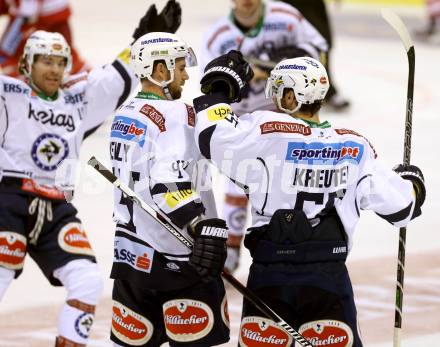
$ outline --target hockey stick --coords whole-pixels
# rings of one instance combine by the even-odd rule
[[[89,159],[88,164],[96,170],[131,200],[152,217],[188,248],[192,249],[193,243],[180,233],[178,229],[162,215],[142,200],[134,191],[124,184],[110,171],[93,156]],[[263,313],[271,319],[284,330],[297,342],[302,346],[309,347],[314,347],[304,337],[286,322],[261,299],[249,289],[244,286],[234,277],[230,274],[223,271],[221,276],[228,282]]]
[[[409,69],[407,91],[407,100],[406,109],[405,128],[404,147],[403,164],[410,164],[411,149],[412,121],[414,85],[415,69],[415,50],[411,38],[405,25],[397,15],[391,11],[386,9],[382,9],[382,16],[394,29],[398,34],[405,48],[407,54]],[[402,227],[399,232],[398,262],[397,271],[396,296],[393,345],[393,347],[401,347],[402,314],[404,279],[405,259],[406,235],[406,228]]]

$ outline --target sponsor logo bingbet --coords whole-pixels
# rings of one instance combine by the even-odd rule
[[[118,339],[128,344],[136,346],[144,345],[149,341],[153,333],[153,325],[148,319],[133,311],[116,301],[113,301],[112,316],[112,322],[111,331]]]
[[[241,323],[239,341],[241,346],[255,347],[284,346],[290,346],[292,341],[290,336],[283,330],[279,327],[271,320],[265,318],[254,316],[244,317]]]
[[[349,161],[359,163],[362,157],[364,149],[363,145],[359,143],[351,141],[345,141],[347,142],[335,143],[328,143],[314,142],[309,144],[302,142],[289,142],[286,156],[286,160],[296,163],[319,164],[324,164],[333,165],[343,161]]]
[[[111,138],[118,138],[139,143],[140,147],[145,143],[145,139],[147,126],[138,120],[122,116],[116,116],[112,124],[111,129]]]
[[[173,340],[180,342],[187,342],[200,339],[207,335],[212,329],[214,321],[212,309],[208,305],[200,301],[188,299],[181,299],[179,300],[173,300],[166,302],[163,306],[163,312],[167,335]]]
[[[353,344],[353,334],[351,328],[345,323],[335,320],[319,320],[303,324],[299,329],[299,333],[303,335],[313,346],[321,346],[344,347],[351,347]]]

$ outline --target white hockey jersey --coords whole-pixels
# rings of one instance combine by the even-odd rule
[[[79,155],[80,145],[85,136],[114,112],[117,107],[137,85],[138,81],[124,62],[118,59],[112,64],[92,70],[88,75],[84,74],[76,80],[72,79],[65,89],[59,90],[58,97],[54,100],[49,100],[36,94],[26,83],[16,79],[0,75],[0,178],[6,176],[22,178],[31,178],[41,185],[55,186],[56,171],[61,162],[66,159],[77,159]]]
[[[194,141],[194,133],[195,115],[193,107],[182,102],[161,99],[154,94],[141,92],[134,98],[122,105],[116,114],[111,129],[110,155],[115,175],[137,193],[148,204],[169,218],[177,226],[181,228],[194,218],[204,213],[207,206],[206,217],[216,217],[213,194],[207,185],[209,180],[206,176],[207,161],[199,162],[202,166],[196,167],[200,155]],[[134,237],[147,243],[156,250],[174,259],[186,260],[190,250],[183,245],[163,227],[145,212],[125,198],[118,189],[115,189],[115,198],[114,217],[117,223],[116,230],[130,235],[130,241]],[[202,197],[205,207],[201,202],[200,195],[196,188],[201,185],[205,185],[205,191]],[[186,228],[182,228],[181,233],[189,238]]]
[[[411,182],[403,179],[394,172],[381,166],[375,158],[376,154],[373,148],[365,138],[352,130],[332,128],[327,121],[319,125],[294,118],[286,114],[269,111],[258,111],[238,117],[232,112],[229,104],[217,104],[199,112],[196,119],[196,140],[203,155],[214,162],[224,174],[234,179],[247,190],[252,208],[252,226],[256,227],[268,223],[277,209],[303,209],[313,226],[319,223],[319,216],[335,206],[347,234],[350,249],[354,230],[360,216],[360,210],[372,210],[395,226],[405,226],[412,218],[415,205],[415,198]]]
[[[216,22],[207,32],[204,36],[199,57],[202,74],[206,65],[213,59],[234,49],[241,51],[245,57],[252,57],[262,59],[267,59],[267,52],[278,47],[291,46],[297,46],[309,52],[314,58],[319,59],[319,52],[327,51],[328,47],[327,42],[319,33],[301,14],[298,10],[287,4],[279,2],[267,1],[264,6],[264,14],[261,21],[256,28],[245,34],[235,25],[232,16],[225,17]],[[261,109],[274,109],[271,100],[266,99],[264,94],[265,80],[251,84],[248,97],[243,99],[240,103],[232,105],[234,111],[239,115]]]

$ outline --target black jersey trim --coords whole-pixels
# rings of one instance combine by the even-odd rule
[[[395,213],[387,215],[384,215],[377,213],[376,214],[387,221],[392,224],[399,222],[406,219],[410,214],[412,208],[413,202],[411,202],[408,206],[401,210]]]
[[[267,183],[265,197],[262,208],[261,207],[261,212],[257,211],[255,212],[260,215],[264,215],[264,210],[266,206],[268,198],[269,185],[270,179],[269,171],[265,162],[261,157],[257,157],[257,160],[261,161],[265,169],[267,177]]]
[[[369,177],[373,176],[370,174],[366,174],[368,175],[365,175],[359,179],[356,185],[356,189],[362,181],[368,177]]]
[[[4,106],[6,117],[6,126],[5,130],[3,134],[3,140],[1,146],[2,147],[4,147],[5,142],[6,138],[6,134],[8,130],[9,126],[9,119],[8,110],[6,105],[6,101],[4,97],[2,95],[1,99],[3,100]]]
[[[121,63],[117,60],[115,60],[112,64],[112,65],[118,72],[121,76],[124,82],[124,88],[122,93],[119,99],[118,100],[116,108],[120,107],[122,104],[128,97],[130,93],[131,87],[131,79],[128,73]]]
[[[217,125],[213,125],[203,130],[199,135],[198,143],[200,152],[205,158],[211,160],[210,144],[213,133],[215,130]]]
[[[150,191],[150,192],[152,196],[158,194],[169,192],[171,192],[184,189],[192,189],[192,183],[190,182],[174,182],[170,183],[161,183],[155,184],[153,188]]]
[[[88,130],[84,133],[83,139],[85,139],[97,131],[99,127],[103,124],[103,122],[101,123],[95,127]]]

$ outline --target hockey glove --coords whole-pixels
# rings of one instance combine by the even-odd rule
[[[174,0],[169,0],[159,15],[158,13],[155,4],[151,5],[144,16],[140,20],[138,26],[135,30],[132,36],[135,42],[139,38],[145,34],[152,32],[164,32],[175,33],[179,27],[181,23],[181,7],[179,3]]]
[[[226,243],[228,232],[226,222],[221,219],[214,218],[203,220],[196,224],[194,228],[194,240],[193,251],[190,257],[189,262],[195,269],[201,277],[203,282],[208,282],[221,274],[227,256]]]
[[[251,67],[244,59],[240,51],[232,50],[225,54],[220,56],[211,61],[205,68],[203,76],[201,80],[201,91],[205,94],[224,93],[230,103],[238,102],[241,101],[243,94],[248,87],[248,82],[253,78],[253,72]]]
[[[423,204],[425,200],[426,194],[426,190],[424,181],[424,177],[422,172],[417,166],[413,165],[398,164],[392,169],[403,178],[411,181],[413,185],[416,196],[416,207],[420,208]]]
[[[285,47],[274,48],[269,51],[262,54],[257,58],[250,57],[249,60],[250,63],[269,74],[273,68],[282,60],[287,59],[306,56],[308,57],[312,56],[307,51],[301,48],[294,46],[283,46]]]

